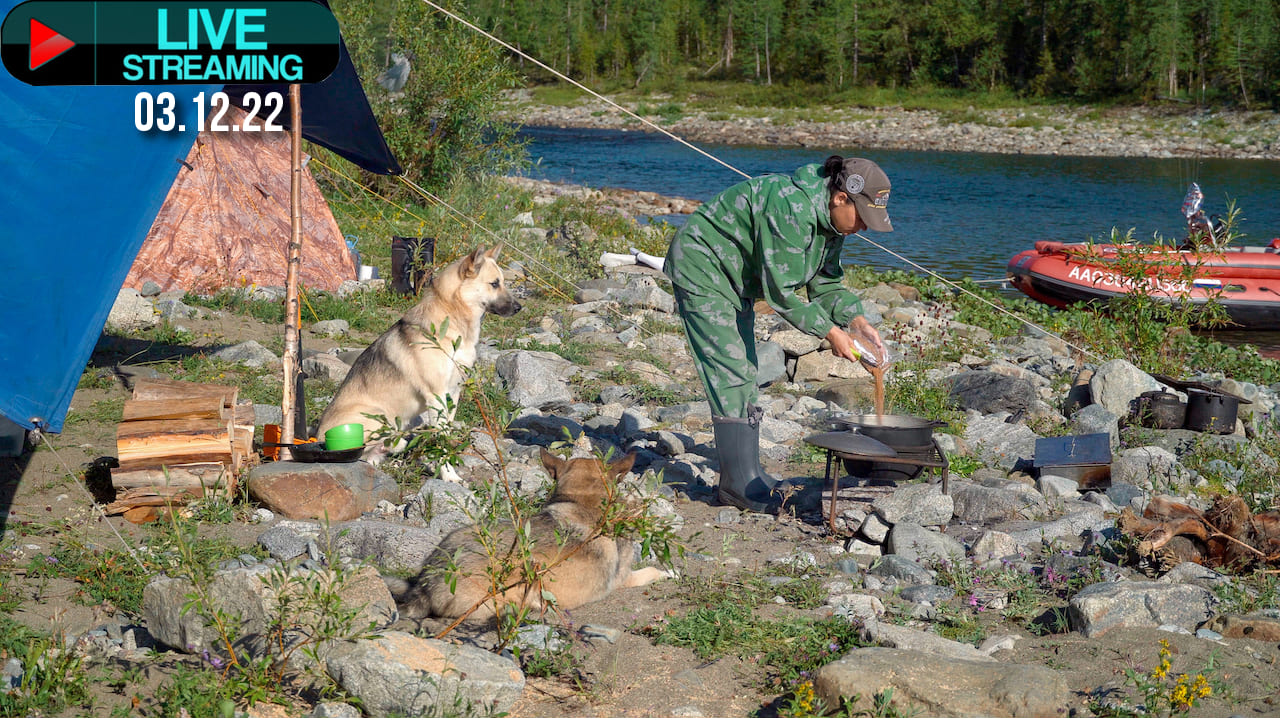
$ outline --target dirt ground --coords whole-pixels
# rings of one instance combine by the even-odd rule
[[[552,622],[575,630],[589,623],[623,631],[615,644],[573,638],[574,669],[554,679],[530,678],[523,696],[509,715],[530,717],[777,716],[779,692],[768,688],[769,675],[756,658],[730,656],[704,662],[687,649],[655,644],[644,629],[692,609],[680,580],[664,580],[645,588],[627,589]],[[109,620],[117,609],[91,605],[71,580],[33,582],[24,576],[25,559],[50,550],[60,537],[75,534],[108,547],[145,542],[145,531],[117,517],[100,519],[91,511],[92,496],[79,476],[86,463],[114,453],[115,423],[80,419],[19,459],[0,459],[0,513],[7,552],[16,556],[2,571],[11,574],[22,603],[12,617],[38,631],[82,634]],[[1155,665],[1161,637],[1169,640],[1175,672],[1193,672],[1212,663],[1222,688],[1192,715],[1201,716],[1274,716],[1280,713],[1280,647],[1274,642],[1231,640],[1222,643],[1150,630],[1117,631],[1092,640],[1071,632],[1037,636],[992,614],[984,629],[988,637],[1011,632],[1021,636],[1012,649],[996,652],[1001,662],[1046,664],[1063,675],[1072,692],[1071,715],[1088,716],[1091,695],[1122,687],[1126,668],[1143,672]],[[842,542],[820,523],[747,514],[733,522],[721,522],[721,508],[683,495],[676,502],[689,555],[678,569],[685,577],[710,574],[730,581],[739,573],[767,573],[766,562],[802,549],[813,553],[822,565],[818,573],[834,574],[829,548]],[[111,666],[94,685],[97,699],[92,709],[75,709],[68,714],[101,716],[123,711],[147,715],[146,699],[185,659],[175,653],[163,653],[118,680],[126,668]],[[201,341],[214,344],[253,338],[266,343],[277,330],[251,319],[230,316],[187,324]],[[102,343],[90,366],[107,368],[116,362],[144,363],[176,351],[118,339]],[[247,549],[267,527],[239,521],[203,528]],[[81,389],[71,407],[82,416],[99,401],[128,396],[119,384],[107,389]],[[815,481],[821,466],[771,466],[779,476]],[[822,611],[767,604],[757,611],[763,615],[821,615]],[[492,643],[492,634],[464,630],[458,638]],[[322,350],[335,342],[306,336],[306,346]],[[290,714],[306,715],[311,709],[301,702]],[[142,698],[141,707],[129,708],[133,697]]]

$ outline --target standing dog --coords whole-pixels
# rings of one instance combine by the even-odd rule
[[[366,446],[364,459],[379,463],[389,451],[378,444],[369,445],[370,436],[383,427],[374,417],[382,416],[389,422],[398,421],[403,430],[412,427],[421,415],[428,426],[451,423],[466,369],[474,365],[483,315],[488,312],[510,317],[522,308],[509,292],[496,260],[502,245],[486,251],[480,247],[434,274],[418,303],[359,355],[319,422],[318,434],[345,423],[363,423]]]
[[[509,528],[499,532],[494,544],[500,557],[489,558],[477,538],[478,528],[468,526],[451,532],[430,556],[418,576],[398,596],[402,613],[409,617],[456,618],[476,607],[469,619],[490,620],[496,613],[494,598],[486,598],[490,590],[489,565],[515,568],[501,579],[501,586],[514,585],[500,596],[497,608],[512,602],[541,612],[549,607],[543,593],[551,593],[559,609],[570,609],[601,599],[617,588],[643,586],[672,574],[655,567],[631,570],[636,557],[633,541],[601,535],[605,500],[616,492],[617,479],[629,472],[635,460],[634,452],[604,467],[595,457],[564,460],[544,449],[540,458],[555,482],[555,490],[541,512],[528,519],[531,565],[549,569],[533,584],[519,574],[526,562],[517,548],[514,530]],[[446,574],[449,562],[456,561],[456,571]]]

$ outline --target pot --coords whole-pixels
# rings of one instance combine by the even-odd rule
[[[1171,429],[1182,428],[1185,422],[1187,409],[1185,405],[1176,394],[1165,391],[1149,391],[1141,394],[1138,399],[1138,417],[1140,424],[1147,427],[1162,429]]]
[[[1185,428],[1195,431],[1227,434],[1235,432],[1240,399],[1224,395],[1199,391],[1193,389],[1188,391],[1188,398],[1186,411]]]
[[[945,421],[930,420],[910,415],[885,415],[867,414],[834,419],[834,423],[875,439],[897,450],[917,450],[931,446],[933,429],[948,425]]]

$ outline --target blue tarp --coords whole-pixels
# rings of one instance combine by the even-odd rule
[[[134,125],[134,99],[139,91],[172,91],[181,105],[199,92],[218,91],[218,86],[118,87],[30,87],[0,69],[0,263],[4,279],[0,292],[0,412],[22,426],[60,432],[76,386],[124,280],[195,137],[195,126],[184,132],[139,132]],[[0,0],[0,18],[18,3],[14,0]]]
[[[134,101],[139,92],[173,92],[179,108],[189,108],[196,93],[222,90],[221,86],[170,86],[33,87],[20,83],[0,66],[0,266],[4,280],[0,292],[0,414],[25,427],[60,432],[74,392],[124,280],[196,136],[194,122],[186,132],[139,132],[134,125]],[[302,88],[304,136],[374,173],[397,174],[402,170],[386,144],[343,43],[338,68],[326,81]],[[284,86],[225,88],[233,93],[250,89],[288,93]],[[0,0],[1,20],[20,0]]]

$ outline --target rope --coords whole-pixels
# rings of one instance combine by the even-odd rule
[[[1070,342],[1058,335],[1035,323],[1025,319],[1010,311],[978,295],[956,283],[893,251],[859,233],[854,234],[869,244],[947,284],[987,305],[996,310],[1061,341],[1068,346],[1095,359],[1102,359],[1098,354]]]
[[[551,73],[556,76],[672,139],[745,178],[751,178],[749,174],[697,147],[680,137],[627,109],[610,99],[585,86],[526,53],[430,0],[421,0],[426,4],[477,33]],[[1096,359],[1102,359],[1098,354],[1074,344],[1049,330],[993,303],[964,288],[957,283],[938,274],[869,239],[860,233],[854,233],[858,238],[968,295],[1017,320],[1063,342],[1068,346]],[[407,184],[444,205],[463,218],[467,217],[402,176],[398,176]],[[469,218],[465,218],[478,227],[483,227]]]
[[[683,145],[745,178],[751,178],[749,174],[703,150],[671,132],[627,109],[610,99],[596,92],[502,40],[430,0],[421,1],[488,39],[499,44],[569,83]]]
[[[91,507],[97,511],[100,520],[110,528],[130,556],[138,565],[140,569],[146,571],[147,567],[138,556],[130,543],[123,538],[115,524],[109,521],[101,505],[97,503],[84,485],[78,482],[71,483],[80,490],[87,498]],[[41,432],[40,436],[47,447],[52,451],[54,456],[63,467],[68,477],[74,478],[75,474],[49,439],[48,433]]]

